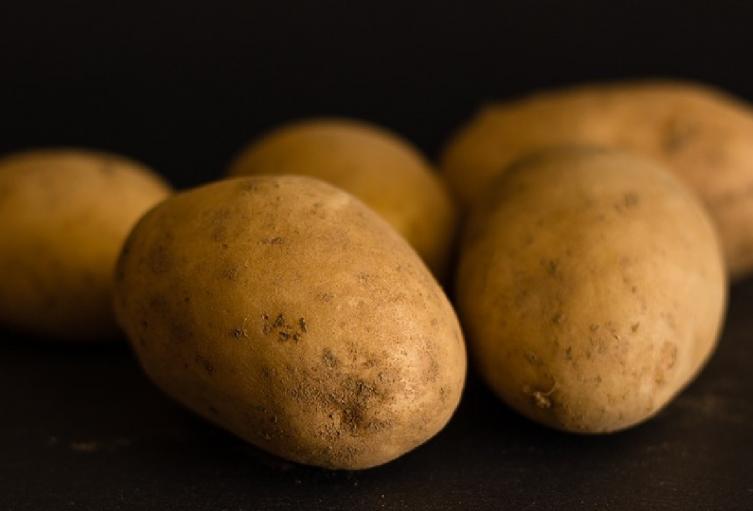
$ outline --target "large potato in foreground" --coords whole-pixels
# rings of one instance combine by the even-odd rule
[[[112,306],[112,277],[116,260],[128,232],[145,211],[170,193],[170,187],[150,170],[140,164],[114,155],[83,150],[62,149],[28,151],[0,159],[0,310],[0,324],[15,330],[52,338],[80,341],[106,340],[117,336]]]
[[[534,420],[561,430],[593,433],[615,431],[643,421],[658,412],[697,374],[716,344],[725,305],[725,275],[720,250],[711,221],[697,199],[659,165],[620,153],[583,149],[546,152],[513,166],[497,183],[472,216],[461,251],[457,283],[458,306],[474,358],[485,380],[505,402]]]
[[[691,187],[707,206],[719,230],[727,266],[733,277],[739,277],[753,269],[753,111],[750,106],[711,88],[682,82],[647,81],[578,87],[536,94],[522,100],[494,105],[484,109],[452,139],[444,153],[441,167],[448,182],[464,204],[471,204],[510,163],[526,154],[546,147],[573,144],[599,145],[630,150],[659,160]]]
[[[393,134],[374,125],[345,119],[317,119],[293,123],[274,130],[246,148],[228,170],[231,175],[305,175],[322,179],[356,196],[387,220],[414,248],[436,274],[442,276],[445,270],[455,227],[455,208],[443,183],[423,156],[407,142]]]
[[[167,393],[197,413],[267,451],[298,462],[330,468],[359,469],[386,463],[426,441],[444,427],[457,405],[464,382],[466,363],[463,339],[453,309],[427,268],[406,242],[380,218],[352,196],[316,179],[293,176],[267,176],[222,181],[177,195],[150,211],[132,232],[119,262],[116,311],[148,376]]]

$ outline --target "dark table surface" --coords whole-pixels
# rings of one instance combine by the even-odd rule
[[[733,288],[725,332],[715,355],[699,378],[655,419],[634,429],[613,435],[589,437],[564,434],[539,427],[508,410],[472,375],[457,414],[445,430],[427,444],[388,465],[363,472],[330,472],[286,463],[259,452],[173,404],[148,382],[124,344],[89,346],[47,344],[5,335],[0,346],[0,510],[188,510],[335,509],[519,509],[542,510],[590,509],[629,510],[752,510],[753,502],[753,370],[753,280]]]

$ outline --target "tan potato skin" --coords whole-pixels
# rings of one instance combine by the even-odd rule
[[[221,181],[174,196],[148,213],[131,234],[119,263],[116,310],[145,371],[160,388],[192,410],[264,450],[296,462],[334,469],[362,469],[388,462],[428,440],[446,424],[458,404],[465,377],[466,359],[461,330],[451,305],[421,259],[391,227],[354,197],[321,181],[302,176],[262,176]]]
[[[548,147],[572,144],[600,145],[632,151],[661,161],[697,193],[708,208],[719,230],[727,266],[733,278],[739,278],[753,269],[753,111],[750,106],[717,90],[698,84],[669,81],[640,81],[601,85],[587,85],[535,94],[518,101],[496,104],[483,109],[453,137],[443,154],[441,168],[444,176],[462,204],[470,205],[509,164],[528,153]]]
[[[356,196],[387,220],[414,248],[439,278],[444,277],[456,225],[456,210],[445,185],[425,158],[406,141],[382,128],[359,121],[343,119],[312,119],[289,124],[272,131],[250,145],[241,153],[230,167],[229,175],[306,175],[324,180]]]
[[[48,149],[18,153],[0,159],[0,312],[0,324],[7,328],[48,338],[75,341],[98,341],[116,338],[118,334],[112,309],[113,272],[118,254],[129,231],[143,213],[170,193],[170,187],[153,172],[140,164],[111,154],[75,149]]]
[[[471,218],[461,251],[457,282],[458,307],[475,361],[484,379],[505,402],[533,420],[558,429],[584,433],[613,432],[638,423],[656,414],[694,377],[715,347],[726,302],[725,274],[719,246],[710,219],[696,198],[658,164],[622,153],[585,149],[546,152],[522,162],[502,176]]]

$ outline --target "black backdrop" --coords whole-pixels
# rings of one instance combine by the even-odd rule
[[[218,174],[240,145],[263,129],[295,117],[320,114],[351,115],[381,123],[411,138],[433,157],[450,130],[485,100],[524,93],[534,88],[579,81],[640,76],[677,76],[708,81],[753,100],[753,3],[745,1],[667,0],[640,1],[564,0],[497,1],[488,3],[432,1],[235,1],[160,0],[144,3],[86,0],[35,1],[3,0],[0,6],[0,152],[37,145],[85,145],[125,153],[149,163],[181,187],[197,183]]]
[[[642,76],[674,76],[709,81],[753,101],[753,1],[526,1],[486,3],[413,1],[395,2],[201,2],[193,0],[144,3],[87,0],[47,2],[0,0],[0,153],[43,145],[78,145],[115,151],[145,161],[183,188],[218,176],[235,151],[250,137],[271,126],[299,116],[330,114],[362,117],[399,131],[434,157],[450,131],[483,101],[520,94],[532,89],[580,81]],[[753,509],[753,376],[748,367],[753,355],[753,282],[734,287],[727,326],[719,351],[699,380],[656,420],[616,436],[592,438],[569,436],[537,427],[506,409],[472,377],[457,416],[434,441],[389,465],[361,473],[333,473],[287,465],[259,456],[240,442],[174,406],[145,380],[124,345],[76,347],[38,344],[0,333],[0,511],[34,509],[150,510],[225,509],[616,509],[633,510]]]

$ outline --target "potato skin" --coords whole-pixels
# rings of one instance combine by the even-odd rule
[[[505,402],[533,420],[558,429],[584,433],[612,432],[638,423],[657,413],[695,376],[715,347],[726,303],[725,275],[719,246],[710,219],[696,198],[658,164],[622,153],[589,149],[564,149],[531,156],[506,172],[472,215],[461,251],[457,282],[457,304],[474,360],[486,381]]]
[[[306,175],[324,180],[356,196],[387,220],[410,243],[436,275],[442,278],[445,274],[456,225],[456,213],[454,204],[444,184],[426,159],[409,143],[388,131],[368,123],[345,119],[312,119],[292,123],[273,130],[250,145],[241,153],[230,167],[229,174],[233,176],[250,175]]]
[[[521,100],[493,105],[482,110],[454,136],[444,151],[441,167],[443,175],[462,203],[468,206],[510,163],[531,152],[549,147],[573,144],[598,145],[632,151],[659,160],[697,193],[708,208],[718,228],[727,266],[733,278],[739,278],[753,270],[753,108],[711,87],[685,82],[655,80],[597,85],[586,85],[535,94]]]
[[[147,214],[133,231],[122,254],[117,273],[116,311],[145,371],[160,388],[192,410],[264,450],[296,462],[335,469],[361,469],[385,463],[425,442],[446,424],[457,405],[464,382],[466,359],[461,330],[451,305],[421,259],[391,227],[354,197],[321,181],[301,176],[261,176],[222,181],[176,195]]]
[[[129,231],[144,212],[170,193],[170,187],[149,169],[140,164],[112,154],[77,149],[46,149],[18,153],[0,159],[0,311],[0,324],[7,328],[48,338],[87,342],[113,339],[118,336],[112,306],[113,273],[117,257]]]

